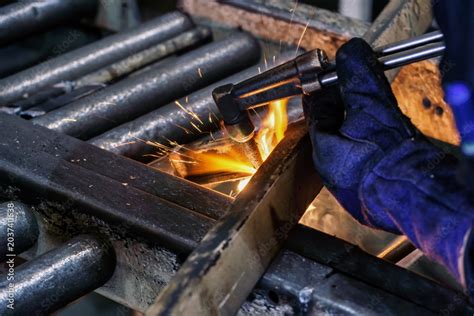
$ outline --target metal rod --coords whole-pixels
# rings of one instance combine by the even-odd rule
[[[105,87],[105,84],[94,84],[96,85],[91,85],[79,87],[70,92],[50,99],[44,102],[32,107],[18,113],[23,118],[29,119],[41,116],[51,111],[71,103],[84,97],[96,92]]]
[[[112,276],[116,263],[115,251],[112,246],[105,238],[89,235],[79,235],[63,245],[19,266],[15,266],[15,258],[10,259],[6,264],[13,269],[14,280],[9,280],[5,277],[0,282],[0,315],[46,315],[53,312],[101,286]]]
[[[376,48],[375,50],[378,54],[383,55],[393,54],[410,49],[424,45],[435,42],[439,42],[443,41],[443,34],[439,31],[433,31],[435,32],[428,33],[417,37],[411,38]]]
[[[0,48],[0,60],[4,60],[9,62],[0,63],[0,79],[9,76],[57,56],[89,44],[99,39],[99,33],[88,31],[79,24],[70,26],[66,25],[57,26],[50,30],[39,34],[33,34],[26,38],[4,46]]]
[[[221,115],[212,97],[212,92],[215,88],[230,82],[239,82],[258,74],[258,67],[256,65],[206,87],[174,102],[168,104],[131,121],[127,122],[89,140],[88,142],[103,149],[138,160],[143,160],[145,155],[156,153],[157,148],[142,141],[152,141],[171,146],[170,142],[185,144],[198,139],[220,128]],[[281,54],[277,62],[283,62],[293,57],[294,51]],[[200,131],[196,130],[191,123],[195,124]]]
[[[51,86],[61,81],[76,79],[93,71],[115,62],[190,29],[194,26],[189,17],[179,12],[172,12],[159,17],[128,31],[110,36],[96,42],[49,60],[38,65],[8,77],[0,80],[0,105],[6,105],[23,97],[37,92],[46,87]]]
[[[34,123],[83,139],[88,139],[106,131],[113,127],[151,111],[169,102],[192,92],[228,75],[257,62],[260,57],[260,47],[256,39],[246,33],[236,33],[220,41],[212,43],[197,49],[178,58],[176,62],[121,81],[104,89],[99,92],[33,120]]]
[[[7,6],[0,7],[0,45],[3,45],[19,38],[29,36],[33,32],[39,32],[64,22],[81,19],[85,16],[93,16],[96,12],[99,6],[99,0],[52,0],[36,1],[28,0],[26,1],[18,1]]]
[[[432,43],[405,51],[402,51],[394,54],[381,57],[379,60],[384,66],[384,70],[388,70],[404,66],[405,65],[440,56],[444,53],[446,47],[445,47],[444,43]],[[323,87],[329,86],[337,83],[338,79],[336,72],[331,72],[320,77],[320,82]]]
[[[35,216],[27,205],[17,201],[11,201],[0,204],[0,262],[7,260],[10,256],[14,256],[25,251],[35,244],[38,237],[38,227]]]
[[[94,85],[98,83],[106,83],[130,73],[156,61],[179,51],[196,45],[211,40],[212,35],[209,28],[199,27],[186,32],[185,32],[162,43],[160,43],[124,59],[85,76],[71,83],[74,88],[90,85]]]

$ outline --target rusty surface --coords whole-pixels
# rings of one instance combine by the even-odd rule
[[[240,27],[261,38],[290,43],[306,48],[325,48],[330,56],[334,56],[337,48],[345,42],[349,37],[362,36],[368,27],[364,22],[356,21],[322,9],[307,5],[291,3],[287,1],[248,1],[248,3],[241,1],[236,5],[219,3],[214,0],[183,0],[179,2],[184,10],[194,16],[220,22],[233,27]]]
[[[403,67],[392,83],[392,89],[398,101],[399,106],[403,113],[409,117],[414,125],[418,127],[424,135],[455,145],[460,144],[460,138],[455,123],[453,114],[451,108],[443,99],[444,95],[441,85],[441,75],[436,62],[429,60]]]

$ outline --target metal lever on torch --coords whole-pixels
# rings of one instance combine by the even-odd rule
[[[247,110],[267,104],[272,101],[315,92],[323,88],[337,83],[337,76],[334,63],[329,62],[324,51],[316,49],[305,53],[281,65],[234,85],[230,84],[218,87],[213,92],[213,97],[222,116],[225,126],[230,138],[239,143],[245,143],[253,138],[255,127],[251,121]],[[389,70],[413,63],[442,55],[445,50],[442,33],[436,32],[427,34],[374,49],[385,70]]]

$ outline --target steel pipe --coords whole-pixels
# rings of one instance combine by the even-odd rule
[[[34,245],[37,240],[39,234],[36,219],[29,207],[21,202],[15,201],[11,201],[0,204],[0,262],[7,260],[10,256],[14,256],[25,251]]]
[[[93,16],[97,11],[99,4],[99,0],[45,0],[41,1],[35,0],[29,0],[25,1],[18,1],[6,6],[0,7],[0,46],[19,38],[31,35],[31,32],[37,32],[42,31],[59,24],[72,20],[77,20],[86,16]]]
[[[179,12],[172,12],[159,17],[128,31],[110,36],[96,42],[49,60],[38,65],[8,77],[0,80],[1,89],[0,94],[0,105],[6,105],[27,95],[39,92],[43,88],[53,85],[61,81],[76,79],[98,69],[141,51],[190,29],[194,26],[189,17]]]
[[[11,279],[3,278],[0,282],[0,315],[46,315],[60,308],[103,285],[113,274],[116,263],[115,251],[112,246],[107,240],[100,237],[89,235],[79,235],[62,246],[46,253],[16,268],[14,258],[7,262]]]
[[[121,77],[156,61],[162,58],[173,54],[179,51],[199,44],[212,39],[212,34],[210,28],[199,27],[178,35],[162,43],[160,43],[117,62],[85,76],[71,83],[74,88],[101,83],[107,83]]]
[[[175,63],[165,65],[156,69],[152,69],[141,74],[121,81],[99,92],[33,120],[33,123],[83,139],[88,139],[122,123],[149,112],[164,104],[190,93],[230,74],[256,63],[260,56],[260,47],[256,39],[245,33],[237,33],[220,41],[209,44],[184,55],[177,59]]]

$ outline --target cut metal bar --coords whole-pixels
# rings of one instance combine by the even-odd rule
[[[226,212],[231,200],[227,197],[173,176],[152,169],[138,162],[110,153],[71,137],[32,124],[28,121],[5,114],[0,114],[0,124],[3,129],[3,143],[0,147],[0,185],[12,188],[19,198],[27,202],[36,204],[50,201],[62,205],[67,201],[68,213],[71,209],[94,216],[113,225],[124,225],[129,233],[168,248],[178,253],[187,253],[197,244],[214,222],[213,218],[218,218]]]
[[[1,89],[0,94],[0,105],[6,105],[21,98],[25,95],[34,94],[46,87],[51,86],[61,81],[76,79],[98,69],[115,62],[149,47],[193,28],[193,23],[189,17],[179,12],[171,12],[145,23],[138,27],[125,32],[109,36],[101,40],[52,59],[13,75],[0,80]]]
[[[140,160],[145,156],[157,152],[157,148],[140,140],[156,142],[173,147],[170,141],[179,144],[186,144],[202,137],[219,129],[221,116],[212,97],[212,91],[217,87],[228,83],[241,81],[258,74],[258,66],[253,66],[245,70],[223,80],[212,84],[177,101],[177,103],[173,102],[133,120],[121,125],[91,139],[88,142],[94,145],[117,154]],[[293,57],[293,53],[285,52],[278,58],[278,62],[283,62]],[[201,132],[196,130],[191,123],[197,124]]]
[[[109,241],[101,237],[89,235],[81,235],[74,238],[62,246],[21,265],[16,268],[14,256],[6,264],[13,268],[14,280],[9,280],[5,277],[0,282],[0,315],[46,315],[51,313],[103,285],[113,274],[116,263],[115,252]]]
[[[204,42],[211,40],[212,35],[209,28],[199,27],[186,32],[185,32],[173,38],[144,50],[115,63],[105,67],[93,73],[87,75],[75,81],[71,82],[72,86],[76,88],[88,85],[100,83],[106,83],[119,78],[134,71],[143,67],[164,57],[175,53],[186,48],[189,48]]]
[[[265,270],[292,228],[298,221],[301,215],[322,187],[321,183],[312,166],[310,141],[306,134],[305,122],[290,125],[285,137],[259,169],[245,189],[237,197],[228,213],[216,224],[182,266],[172,281],[161,294],[156,301],[147,311],[146,315],[186,315],[190,314],[205,315],[215,314],[226,315],[234,314],[238,309]]]
[[[141,74],[121,81],[104,89],[97,93],[33,120],[34,123],[83,139],[88,139],[122,123],[130,120],[153,110],[173,100],[186,95],[195,90],[203,87],[230,74],[256,63],[260,56],[260,47],[258,41],[247,33],[236,33],[220,41],[209,44],[199,48],[178,58],[175,63],[147,71]]]
[[[0,204],[0,262],[6,261],[10,256],[13,257],[25,251],[35,244],[38,237],[38,227],[35,216],[27,205],[17,201],[11,201]]]
[[[18,1],[0,8],[0,45],[3,45],[14,40],[31,35],[31,32],[39,32],[64,22],[81,19],[85,16],[93,16],[97,11],[99,4],[99,0],[46,0],[40,1],[29,0],[25,1]]]

